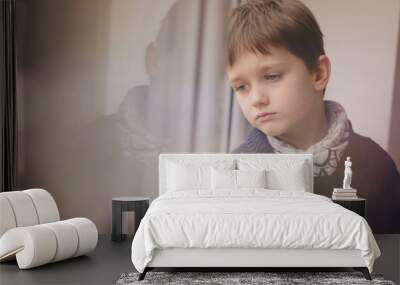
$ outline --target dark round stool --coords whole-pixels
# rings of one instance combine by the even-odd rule
[[[122,234],[122,220],[123,212],[131,211],[135,211],[135,233],[141,220],[144,216],[149,206],[150,199],[146,197],[139,197],[129,196],[127,197],[118,197],[112,198],[112,241],[122,241],[126,239],[126,234]]]

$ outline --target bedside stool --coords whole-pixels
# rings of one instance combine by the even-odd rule
[[[122,234],[122,218],[123,212],[130,211],[135,211],[135,233],[139,225],[141,220],[144,216],[149,206],[149,198],[145,197],[135,197],[129,196],[131,197],[118,197],[112,198],[112,241],[122,241],[126,239],[126,234]]]
[[[338,204],[345,208],[350,210],[358,214],[364,218],[366,218],[366,199],[362,198],[359,198],[355,199],[342,199],[338,200],[336,199],[332,199],[333,202]]]

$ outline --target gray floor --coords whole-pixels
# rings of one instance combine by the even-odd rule
[[[16,262],[9,262],[0,264],[0,285],[11,284],[115,284],[122,273],[135,270],[130,259],[130,251],[131,241],[126,241],[118,243],[112,242],[110,236],[100,235],[98,244],[96,250],[86,256],[83,256],[27,270],[19,270],[17,266]]]
[[[120,243],[115,243],[110,240],[110,236],[101,235],[96,250],[87,256],[84,256],[47,265],[28,270],[19,270],[17,266],[16,262],[0,263],[0,285],[13,284],[115,284],[120,275],[125,272],[135,271],[130,259],[130,253],[131,239]],[[383,255],[375,262],[374,272],[383,274],[385,278],[393,281],[398,284],[400,277],[400,235],[377,235],[375,236]]]
[[[400,284],[400,234],[393,235],[377,235],[376,233],[375,238],[381,251],[381,256],[375,262],[373,270],[384,275],[386,279],[391,280],[397,284]]]

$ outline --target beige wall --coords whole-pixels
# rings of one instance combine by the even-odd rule
[[[18,4],[19,80],[18,84],[20,107],[19,107],[21,148],[19,183],[21,188],[41,187],[49,190],[57,201],[62,218],[84,216],[93,220],[101,232],[109,232],[111,223],[111,197],[122,195],[142,195],[145,189],[133,189],[134,179],[143,174],[132,168],[130,177],[126,171],[121,175],[111,175],[123,168],[128,169],[131,165],[117,164],[110,160],[112,152],[105,153],[108,141],[113,134],[107,124],[102,122],[106,114],[113,113],[129,88],[147,80],[143,57],[146,45],[155,38],[161,18],[173,1],[162,1],[58,0],[19,0]]]
[[[325,36],[326,51],[332,62],[332,73],[326,94],[328,98],[336,100],[343,104],[355,130],[360,134],[370,137],[384,148],[388,150],[390,124],[393,96],[399,27],[400,1],[396,0],[337,0],[333,1],[303,0],[314,13]]]
[[[23,146],[23,168],[19,178],[21,188],[41,187],[49,190],[56,199],[62,217],[87,216],[97,222],[101,219],[97,212],[89,213],[89,206],[93,198],[100,194],[94,189],[84,189],[70,171],[84,172],[80,165],[79,155],[75,156],[75,162],[69,159],[74,151],[77,134],[104,111],[106,97],[107,51],[109,34],[110,2],[105,0],[91,1],[63,1],[41,0],[39,1],[18,1],[18,7],[25,12],[17,15],[26,17],[18,20],[18,24],[25,23],[24,27],[18,27],[19,33],[18,38],[23,40],[23,47],[19,46],[19,68],[23,75],[22,89],[23,105],[19,105],[19,111],[23,113],[20,132]]]
[[[397,47],[398,45],[397,51],[397,55],[395,77],[394,88],[393,93],[393,97],[391,113],[390,133],[389,138],[389,152],[396,163],[398,169],[400,172],[400,31],[399,33],[398,40]],[[399,271],[399,281],[400,279],[400,269]]]
[[[145,84],[148,80],[144,65],[144,52],[147,45],[156,35],[161,19],[173,2],[161,0],[34,0],[19,0],[18,4],[26,11],[18,24],[26,26],[19,29],[20,59],[19,96],[23,104],[19,110],[21,119],[20,136],[22,140],[23,166],[19,176],[21,188],[41,187],[50,190],[59,205],[62,218],[84,216],[93,220],[101,233],[110,232],[111,218],[111,197],[125,195],[145,195],[153,197],[157,194],[157,173],[145,170],[155,168],[119,157],[109,142],[115,137],[112,115],[129,89],[138,84]],[[357,132],[371,137],[384,147],[388,148],[397,42],[399,30],[399,2],[395,0],[338,0],[332,1],[309,0],[305,1],[315,13],[326,36],[326,47],[333,64],[332,79],[329,85],[327,97],[342,102]],[[143,184],[146,179],[153,181],[149,184]],[[391,148],[399,150],[398,145]]]

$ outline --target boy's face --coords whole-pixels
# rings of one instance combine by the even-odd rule
[[[307,127],[307,124],[317,117],[316,110],[320,110],[323,99],[322,91],[324,87],[315,83],[314,74],[309,71],[303,61],[283,48],[270,48],[270,54],[266,55],[257,54],[250,52],[242,52],[236,60],[233,66],[227,69],[229,80],[244,115],[251,125],[272,136],[283,136],[297,133]]]

